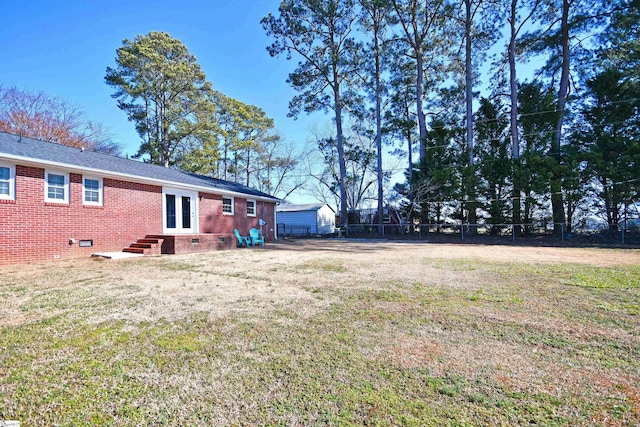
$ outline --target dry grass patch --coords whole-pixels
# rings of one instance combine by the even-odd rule
[[[0,269],[0,419],[18,419],[28,426],[69,425],[496,425],[640,425],[640,273],[639,251],[579,249],[311,241],[268,245],[266,249],[240,250],[109,262],[83,259]]]

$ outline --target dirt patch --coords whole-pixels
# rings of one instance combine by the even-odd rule
[[[484,262],[547,263],[575,263],[606,267],[620,265],[640,264],[640,250],[583,249],[546,247],[498,246],[333,240],[303,240],[268,244],[266,249],[239,249],[201,254],[179,255],[120,260],[80,259],[35,264],[27,269],[23,266],[10,266],[0,269],[3,274],[0,291],[7,296],[0,312],[3,324],[18,324],[53,314],[82,308],[85,315],[94,322],[121,319],[133,321],[149,321],[181,318],[193,312],[203,311],[219,316],[242,312],[256,316],[264,315],[276,307],[294,307],[306,318],[334,301],[330,289],[365,289],[390,283],[418,283],[443,286],[478,288],[474,280],[461,280],[461,273],[447,268],[434,268],[433,260],[468,260],[471,265]],[[58,306],[51,301],[59,291],[75,297]],[[13,285],[18,282],[32,284],[14,289]],[[473,271],[466,276],[478,277]]]
[[[166,424],[211,425],[394,425],[407,418],[409,425],[477,424],[482,425],[638,425],[640,410],[638,364],[640,357],[640,285],[637,272],[640,251],[628,250],[360,241],[344,240],[281,241],[263,248],[237,249],[207,253],[122,260],[79,259],[0,268],[0,401],[9,402],[2,410],[29,425],[75,425],[86,419],[103,419],[105,425],[151,425],[164,418]]]
[[[542,263],[577,263],[605,267],[634,264],[640,263],[640,250],[636,249],[616,249],[580,248],[546,247],[532,246],[490,245],[473,244],[469,245],[459,244],[432,244],[427,252],[427,256],[435,258],[472,258],[481,260],[505,262]]]

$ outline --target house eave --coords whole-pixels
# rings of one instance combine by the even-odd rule
[[[104,178],[114,179],[142,184],[165,186],[177,189],[188,190],[227,196],[249,198],[256,200],[270,202],[278,204],[280,200],[273,197],[267,197],[245,193],[226,190],[213,187],[193,185],[158,179],[123,173],[114,172],[101,169],[75,166],[64,163],[36,159],[4,153],[0,153],[0,160],[4,160],[25,166],[29,166],[41,168],[53,168],[67,172],[98,175]]]

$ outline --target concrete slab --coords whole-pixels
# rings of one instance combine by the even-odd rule
[[[123,252],[102,252],[100,253],[94,253],[90,256],[95,257],[102,257],[108,259],[121,259],[141,257],[145,255],[139,254]]]

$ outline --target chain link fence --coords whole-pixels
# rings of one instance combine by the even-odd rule
[[[577,225],[571,227],[563,223],[547,223],[543,222],[515,224],[460,224],[452,223],[430,224],[383,224],[381,228],[380,224],[350,224],[345,227],[337,227],[335,232],[330,237],[362,238],[375,239],[383,238],[388,239],[423,240],[467,240],[488,239],[510,241],[541,240],[590,245],[627,245],[640,246],[640,220],[635,219],[615,224]]]

